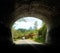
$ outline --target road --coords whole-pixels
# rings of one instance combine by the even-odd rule
[[[22,40],[19,40],[15,41],[15,45],[16,43],[20,49],[23,48],[26,52],[28,48],[29,53],[30,52],[35,51],[39,52],[40,51],[39,47],[41,46],[38,46],[42,44],[43,43],[39,43],[34,41],[30,39],[26,39]]]
[[[14,42],[17,44],[42,44],[37,42],[36,42],[30,39],[26,39],[22,40],[18,40]]]

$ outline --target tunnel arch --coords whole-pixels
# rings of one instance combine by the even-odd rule
[[[47,6],[38,2],[34,2],[29,4],[24,3],[24,4],[17,3],[15,6],[17,6],[15,9],[15,10],[11,15],[13,21],[11,21],[12,23],[16,21],[18,19],[24,17],[36,17],[44,21],[45,22],[47,22],[45,23],[49,25],[52,21],[51,18],[54,12],[53,10],[52,10]],[[19,7],[19,5],[20,5],[20,6]],[[13,17],[14,17],[14,18],[13,19]],[[49,21],[48,22],[48,20],[49,20]]]
[[[2,13],[1,13],[1,16],[2,18],[0,18],[0,24],[4,25],[4,27],[6,27],[8,29],[7,32],[4,31],[1,28],[2,32],[4,32],[7,33],[8,32],[8,34],[7,35],[9,35],[8,37],[9,37],[9,39],[8,38],[6,38],[7,40],[12,41],[10,40],[11,38],[10,37],[11,37],[11,34],[9,35],[9,34],[11,31],[10,30],[11,30],[11,27],[15,21],[16,20],[22,17],[33,16],[33,17],[36,17],[42,19],[46,24],[47,25],[48,31],[47,32],[48,33],[48,37],[47,37],[47,43],[49,43],[49,44],[59,44],[59,42],[60,40],[58,39],[59,36],[57,36],[57,33],[60,34],[58,33],[60,31],[59,25],[60,26],[60,6],[59,6],[60,3],[59,0],[55,0],[54,2],[53,0],[31,0],[31,1],[30,0],[24,0],[22,1],[22,0],[16,0],[16,1],[13,0],[13,1],[11,1],[11,3],[8,2],[6,2],[7,0],[5,2],[7,3],[7,5],[3,5],[3,7],[1,7],[1,9],[2,11],[1,11]],[[4,1],[1,3],[4,4]],[[4,35],[3,36],[1,35],[2,37],[4,37]],[[10,31],[9,33],[8,30]],[[1,40],[2,42],[4,42]],[[9,6],[11,6],[9,7]],[[40,16],[42,16],[40,17]],[[8,0],[9,1],[9,0]],[[6,6],[6,7],[5,6]],[[8,8],[7,7],[8,7]],[[58,24],[57,24],[58,23]],[[1,27],[2,28],[2,27]],[[59,29],[58,28],[59,28]],[[5,29],[6,30],[6,29]],[[58,32],[57,32],[58,31]],[[56,33],[55,32],[56,32]],[[7,36],[6,36],[7,37]],[[9,36],[10,36],[10,37]],[[5,40],[4,41],[5,41]]]
[[[28,25],[26,24],[28,22],[28,23],[31,23],[28,20],[30,20],[30,21],[37,21],[37,34],[38,34],[39,29],[42,28],[43,24],[46,24],[42,20],[35,17],[23,17],[15,21],[14,24],[12,25],[11,32],[12,33],[13,41],[15,44],[24,44],[22,38],[24,35],[23,33],[25,33],[26,36],[28,34],[29,35],[30,32],[29,33],[25,33],[25,32],[27,32],[27,30],[31,30],[29,29],[31,27],[32,31],[34,30],[35,31],[34,26],[30,25],[30,24],[28,24]],[[14,39],[14,31],[13,30],[15,30],[16,32],[19,32],[17,30],[19,30],[19,29],[25,29],[26,31],[22,33],[23,34],[23,36],[21,36],[21,38],[18,38],[18,40],[16,40],[16,38]],[[23,27],[24,26],[26,25],[29,26],[29,28],[25,28],[25,27]],[[22,43],[16,43],[20,40],[22,41]],[[25,36],[26,37],[26,39],[24,39],[25,40],[30,39]],[[21,23],[22,25],[20,25],[18,28],[16,28]],[[43,41],[40,42],[40,44],[43,44]],[[32,34],[35,34],[36,32],[32,32]],[[29,44],[29,43],[25,43],[25,44]],[[37,43],[33,43],[33,44],[37,44]],[[38,24],[39,21],[40,25]],[[20,36],[17,35],[18,37],[20,37]],[[17,22],[20,22],[20,23],[17,23]],[[41,27],[38,27],[38,25]],[[43,37],[45,39],[46,37]],[[45,43],[45,40],[44,40],[44,43]],[[21,28],[21,27],[23,27],[23,28]],[[37,40],[36,42],[38,42]],[[23,23],[23,22],[25,22]],[[25,24],[23,25],[23,24]],[[22,26],[20,27],[20,26]],[[18,33],[18,34],[20,34]],[[19,21],[18,20],[19,20]],[[25,20],[25,21],[24,21]],[[15,22],[16,22],[16,23]],[[40,23],[41,22],[41,23]],[[16,24],[17,24],[17,25]],[[33,24],[34,25],[34,24]],[[41,25],[41,26],[40,25]],[[15,27],[14,26],[15,26]],[[38,36],[38,35],[37,35]],[[24,41],[25,42],[25,41]],[[31,43],[32,44],[32,43]]]
[[[22,17],[35,17],[40,19],[46,23],[47,26],[47,33],[50,30],[50,27],[52,27],[53,26],[53,24],[54,23],[52,19],[53,16],[55,16],[55,13],[54,10],[47,6],[41,3],[38,2],[33,2],[34,3],[26,4],[25,2],[24,4],[20,4],[20,3],[18,3],[15,5],[15,9],[12,14],[10,15],[10,18],[12,18],[12,19],[10,19],[10,29],[15,21],[18,20],[19,18],[22,18]],[[46,40],[47,40],[48,38]],[[53,14],[54,14],[54,15]],[[49,40],[50,41],[50,40]],[[47,41],[48,42],[48,41]]]
[[[57,49],[57,48],[58,47],[59,47],[60,49],[60,0],[1,0],[0,3],[0,49],[4,51],[8,51],[4,49],[8,48],[7,49],[10,51],[11,51],[13,46],[13,50],[16,51],[16,50],[20,52],[20,51],[25,52],[21,50],[25,49],[23,50],[27,51],[27,48],[31,53],[32,51],[35,52],[35,51],[38,52],[36,51],[37,49],[39,53],[40,50],[40,52],[44,52],[44,51],[47,47],[51,52],[52,50],[52,48]],[[47,29],[47,31],[46,44],[44,45],[34,45],[34,48],[30,47],[30,45],[27,46],[27,44],[25,48],[25,45],[21,46],[19,45],[15,45],[12,40],[11,27],[16,20],[23,17],[28,17],[26,16],[31,16],[36,17],[42,20],[46,23],[48,31]],[[34,16],[33,14],[34,12]],[[56,46],[57,46],[57,47],[54,47]],[[36,46],[36,49],[35,48]],[[46,51],[47,53],[47,50]]]

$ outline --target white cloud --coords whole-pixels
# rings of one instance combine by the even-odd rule
[[[42,25],[42,21],[39,19],[31,17],[26,17],[25,20],[26,18],[27,22],[21,21],[22,22],[16,21],[15,24],[12,26],[15,26],[15,29],[21,28],[28,29],[29,29],[29,28],[34,26],[35,21],[37,21],[38,26],[36,27],[40,28]]]

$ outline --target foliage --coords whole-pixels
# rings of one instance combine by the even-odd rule
[[[28,38],[38,42],[40,42],[44,43],[45,42],[45,38],[47,30],[46,24],[44,22],[43,25],[40,29],[37,29],[37,21],[35,21],[34,26],[34,30],[31,26],[30,29],[26,30],[28,29],[21,29],[21,28],[17,30],[13,27],[12,30],[12,34],[14,42],[15,41],[19,39],[23,39],[22,38],[24,35],[25,39],[29,39]],[[22,21],[26,22],[26,20],[25,19],[22,19],[18,21]]]
[[[36,39],[35,37],[35,41],[39,42],[43,42],[44,44],[46,35],[47,32],[47,29],[46,24],[42,24],[44,25],[38,30],[38,35]]]
[[[27,30],[25,29],[21,29],[15,30],[17,29],[12,28],[12,32],[13,38],[14,40],[21,39],[22,39],[23,35],[24,36],[27,38],[30,38],[34,35],[31,35],[35,33],[35,30],[29,30],[31,29]]]
[[[38,26],[37,21],[36,20],[34,24],[35,26],[34,27],[36,31],[37,29],[37,24]]]

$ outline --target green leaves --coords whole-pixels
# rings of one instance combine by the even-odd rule
[[[35,37],[35,41],[44,43],[45,42],[46,32],[47,34],[47,29],[46,24],[42,24],[44,25],[38,30],[38,35],[36,39]]]

